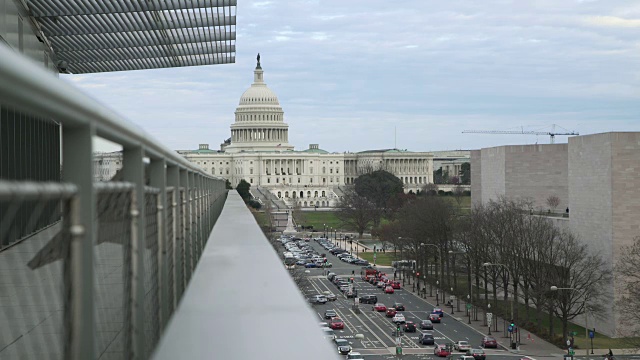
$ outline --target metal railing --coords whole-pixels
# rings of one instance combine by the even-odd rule
[[[153,352],[167,323],[178,305],[209,238],[209,234],[220,214],[227,194],[223,180],[212,177],[90,97],[0,43],[0,104],[34,116],[51,119],[60,124],[62,143],[61,149],[62,181],[51,183],[0,181],[0,243],[15,224],[16,213],[29,218],[20,222],[20,234],[29,234],[0,250],[0,301],[4,309],[0,314],[0,359],[98,359],[102,358],[145,359]],[[93,183],[93,139],[95,135],[123,146],[123,181]],[[41,211],[52,207],[59,211]]]

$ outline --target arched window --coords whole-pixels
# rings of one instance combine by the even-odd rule
[[[285,198],[289,198],[289,192],[287,191],[285,191]]]
[[[299,193],[300,198],[303,198],[304,197],[303,193],[304,195],[303,191],[300,191],[300,195]]]
[[[307,207],[307,201],[304,201],[304,207]]]
[[[281,198],[281,193],[280,190],[277,194],[278,198]]]
[[[214,174],[215,174],[215,167],[212,167],[211,169],[211,173]]]
[[[310,198],[311,197],[311,193],[309,190],[307,193],[307,197]]]
[[[325,191],[322,191],[321,196],[324,197],[325,197]]]
[[[320,206],[320,202],[318,201],[316,201],[316,206]]]
[[[323,207],[325,207],[325,203],[323,200],[321,203],[322,208]]]

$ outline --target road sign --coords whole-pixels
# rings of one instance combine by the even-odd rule
[[[450,295],[450,300],[455,300],[455,295]]]
[[[588,334],[591,339],[595,338],[595,332],[590,330],[589,330]]]
[[[570,346],[571,345],[571,341],[569,340],[567,340],[566,343],[567,346]]]
[[[512,330],[514,330],[512,325],[509,325],[507,330],[509,331],[507,332],[511,332],[510,333],[514,331]]]
[[[468,304],[466,305],[467,309],[471,309],[472,307],[472,305],[470,304]]]
[[[570,333],[571,336],[575,336],[579,334],[575,331],[574,331]]]
[[[396,355],[402,355],[402,347],[398,346],[396,348]]]
[[[488,321],[490,321],[492,319],[492,315],[494,314],[490,313],[487,313],[486,316]]]
[[[375,261],[377,257],[377,253],[374,252],[373,258]]]

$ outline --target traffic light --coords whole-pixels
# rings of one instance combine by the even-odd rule
[[[352,284],[354,282],[354,278],[352,278],[354,277],[350,278]]]
[[[419,272],[418,272],[416,272],[416,276],[418,276],[419,278],[420,274]]]
[[[397,331],[398,333],[402,330],[401,329],[400,325],[397,325]]]

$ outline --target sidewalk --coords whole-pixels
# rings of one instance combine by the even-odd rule
[[[505,319],[494,316],[491,332],[491,336],[495,338],[501,347],[514,354],[517,354],[523,357],[527,356],[534,359],[541,358],[545,358],[562,359],[566,351],[540,338],[534,334],[522,329],[520,334],[521,342],[518,349],[512,350],[509,343],[509,334],[505,336],[503,323]],[[449,315],[479,332],[479,338],[482,334],[488,336],[488,327],[484,324],[484,314],[483,310],[478,309],[477,320],[472,319],[470,326],[465,307],[466,302],[460,300],[460,312],[457,311],[457,307],[454,315]],[[413,289],[413,279],[410,285],[406,285],[403,289],[427,301],[431,306],[435,307],[436,300],[435,296],[430,296],[427,286],[426,296],[419,295]],[[440,301],[440,306],[443,310],[450,309]],[[594,354],[605,354],[608,350],[599,353],[594,350]],[[577,352],[576,355],[586,355],[582,349],[582,354]],[[498,331],[495,330],[496,321],[498,325]],[[435,286],[433,292],[435,294]]]

